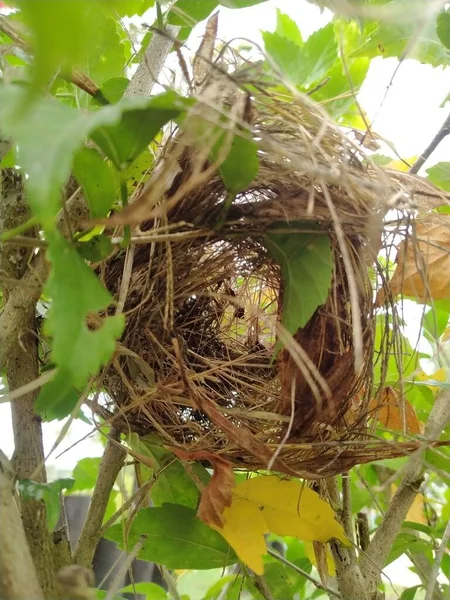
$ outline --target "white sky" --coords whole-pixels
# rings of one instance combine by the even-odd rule
[[[359,101],[371,121],[379,111],[373,130],[394,143],[400,155],[406,159],[419,154],[428,144],[450,112],[450,103],[444,108],[438,107],[450,91],[450,70],[437,69],[408,60],[402,64],[380,112],[380,105],[397,63],[396,59],[377,59],[372,61],[369,73],[359,96]],[[221,9],[219,21],[219,36],[224,39],[244,37],[261,43],[259,30],[271,30],[275,29],[276,7],[295,20],[305,38],[328,22],[331,14],[326,11],[321,15],[319,9],[303,0],[272,0],[257,6],[239,10]],[[57,460],[52,456],[48,466],[69,472],[81,457],[101,455],[102,446],[93,440],[86,440]],[[9,455],[13,454],[13,443],[9,405],[0,403],[0,448]],[[75,422],[61,447],[66,448],[91,431],[88,426],[80,422]],[[45,446],[48,452],[61,429],[63,423],[55,422],[44,425]],[[436,151],[427,166],[443,161],[450,161],[450,135]],[[389,573],[400,586],[404,581],[404,576],[408,573],[408,584],[411,585],[409,572],[398,568]],[[199,43],[194,36],[189,45],[195,49]],[[200,25],[193,35],[201,36],[204,28]]]

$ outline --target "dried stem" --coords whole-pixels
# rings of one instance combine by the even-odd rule
[[[116,442],[119,438],[119,434],[113,431],[105,449],[100,465],[98,476],[89,506],[88,512],[79,538],[74,551],[73,559],[76,564],[90,568],[94,554],[101,537],[101,528],[110,494],[116,479],[123,465],[126,455],[125,450]]]
[[[35,600],[42,600],[44,596],[38,580],[36,571],[24,531],[20,515],[14,497],[14,489],[15,477],[11,466],[6,456],[0,450],[0,543],[1,547],[0,558],[0,597],[4,600],[21,600],[28,598]]]

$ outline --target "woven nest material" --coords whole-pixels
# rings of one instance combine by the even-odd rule
[[[215,230],[227,193],[216,169],[208,169],[203,146],[192,141],[189,124],[201,114],[212,113],[211,102],[204,100],[187,119],[185,132],[172,137],[161,152],[163,166],[156,170],[152,184],[155,189],[162,179],[169,180],[162,201],[152,207],[134,238],[141,237],[128,251],[114,255],[102,268],[103,279],[122,307],[128,321],[116,355],[104,378],[109,399],[97,410],[122,432],[157,433],[167,445],[181,446],[188,451],[203,450],[221,455],[234,465],[248,470],[268,469],[315,478],[341,473],[356,464],[409,451],[378,444],[369,435],[367,405],[374,392],[371,382],[374,361],[386,358],[374,354],[374,274],[377,268],[376,256],[381,246],[383,217],[391,207],[414,207],[414,193],[434,195],[428,187],[425,192],[415,178],[392,174],[365,163],[358,149],[309,98],[300,96],[290,103],[264,94],[253,101],[250,117],[240,122],[258,139],[260,167],[258,177],[235,200],[220,230]],[[332,283],[327,300],[292,338],[276,327],[282,317],[284,286],[279,266],[268,251],[265,242],[267,231],[277,224],[329,236],[334,263]],[[285,347],[274,360],[274,344],[279,338]],[[175,175],[167,179],[167,170],[175,165]],[[380,269],[378,281],[386,280]]]

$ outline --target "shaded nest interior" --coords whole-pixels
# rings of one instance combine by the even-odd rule
[[[238,467],[251,470],[268,469],[315,478],[342,472],[354,465],[380,456],[380,447],[374,444],[368,429],[368,403],[374,392],[371,379],[374,362],[386,360],[391,340],[386,339],[383,350],[374,354],[374,288],[385,283],[385,274],[376,258],[382,244],[383,219],[388,210],[398,207],[407,213],[415,201],[412,181],[368,165],[357,146],[307,98],[300,97],[289,104],[275,98],[253,100],[252,117],[246,127],[259,142],[259,175],[234,201],[220,229],[213,229],[222,214],[227,192],[217,170],[208,174],[204,148],[185,132],[173,134],[161,153],[163,168],[155,171],[156,183],[175,163],[177,171],[156,210],[133,235],[139,242],[111,257],[101,268],[101,276],[126,314],[126,329],[104,381],[108,394],[98,412],[123,433],[158,434],[167,445],[182,446],[186,451],[204,450],[221,455]],[[288,227],[293,231],[328,237],[333,257],[332,283],[326,301],[315,310],[307,324],[290,337],[276,326],[283,321],[283,299],[287,292],[280,266],[267,249],[267,234]],[[396,450],[388,446],[384,455],[395,455]],[[276,354],[274,350],[277,340],[284,348]],[[310,291],[305,280],[305,298]]]

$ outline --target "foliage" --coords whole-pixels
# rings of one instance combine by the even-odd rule
[[[109,363],[116,358],[127,315],[104,285],[102,262],[112,254],[130,252],[131,226],[118,230],[104,219],[127,206],[137,188],[152,175],[159,144],[175,126],[188,122],[199,100],[183,86],[178,91],[168,89],[149,98],[124,98],[133,71],[128,66],[141,58],[154,31],[136,37],[126,30],[123,19],[155,9],[158,21],[180,27],[180,41],[219,7],[255,10],[266,0],[178,0],[173,3],[144,0],[78,1],[16,0],[10,4],[19,11],[4,18],[25,33],[21,55],[5,30],[1,34],[0,137],[13,142],[0,165],[22,174],[32,219],[18,235],[37,225],[38,247],[43,248],[50,273],[41,297],[51,307],[39,321],[41,375],[54,368],[52,378],[42,387],[34,408],[47,420],[77,417],[80,402],[93,392],[101,395]],[[173,587],[183,587],[181,570],[192,570],[192,580],[201,580],[200,570],[218,569],[216,580],[203,592],[205,600],[270,597],[296,600],[324,596],[303,574],[335,576],[335,566],[327,542],[333,538],[348,546],[348,539],[336,517],[336,509],[297,479],[229,471],[224,457],[206,458],[214,468],[212,475],[202,457],[186,457],[157,438],[131,434],[122,440],[136,461],[137,487],[148,485],[142,498],[109,524],[104,536],[126,551],[173,571]],[[374,434],[389,444],[420,438],[438,392],[449,388],[450,243],[448,206],[444,201],[413,231],[417,244],[395,241],[398,252],[395,259],[379,254],[391,272],[390,285],[378,294],[375,339],[376,357],[385,354],[386,331],[397,330],[396,348],[390,348],[385,362],[376,358],[372,366],[373,392],[367,403]],[[420,25],[414,18],[378,18],[374,8],[407,13],[405,0],[344,2],[348,9],[305,39],[297,23],[277,9],[273,31],[262,31],[264,59],[255,65],[261,72],[261,90],[243,80],[242,89],[250,96],[268,87],[291,99],[297,89],[319,103],[330,118],[348,129],[366,119],[355,98],[375,57],[410,58],[442,69],[450,61],[450,12],[445,9]],[[291,335],[304,326],[327,299],[333,282],[334,254],[327,231],[318,224],[307,234],[295,231],[302,223],[277,223],[261,237],[261,242],[281,273],[283,295],[281,323]],[[425,485],[389,552],[385,567],[403,555],[422,557],[430,571],[448,517],[450,450],[445,446],[427,449]],[[208,160],[215,162],[226,193],[221,214],[214,216],[211,227],[220,231],[233,204],[240,202],[248,186],[258,180],[261,167],[260,131],[252,131],[244,118],[230,134],[228,112],[214,129],[208,121],[211,145]],[[357,466],[348,474],[353,518],[363,510],[373,532],[391,501],[386,481],[399,486],[407,458]],[[72,479],[65,478],[46,483],[21,478],[16,485],[22,502],[45,502],[48,530],[53,531],[60,517],[60,496],[94,490],[101,459],[85,457],[75,467]],[[407,338],[401,319],[383,310],[387,290],[397,308],[407,299],[422,311],[420,348]],[[91,221],[71,224],[66,221],[75,183],[80,187]],[[165,600],[170,595],[155,583],[139,583],[117,590],[117,597],[136,592],[151,600]],[[450,163],[442,162],[427,168],[427,180],[450,192]],[[103,523],[119,508],[119,485],[111,490]],[[238,78],[250,66],[242,50],[228,76]],[[80,73],[91,81],[98,91],[90,94],[75,82]],[[421,585],[406,588],[399,598],[406,600],[419,596]],[[405,161],[391,161],[387,168],[406,171]],[[450,576],[450,566],[447,554],[441,564],[442,575]],[[224,399],[223,411],[237,409],[236,400]],[[188,401],[185,419],[197,418]],[[332,0],[316,0],[320,7],[334,7]],[[373,163],[386,162],[382,155],[373,157]],[[1,232],[5,240],[18,232]],[[170,315],[164,315],[170,336]],[[278,550],[267,554],[267,543]],[[186,592],[181,600],[196,600]],[[230,227],[223,237],[236,235]],[[164,223],[164,210],[157,217]],[[205,499],[211,503],[205,514]]]

